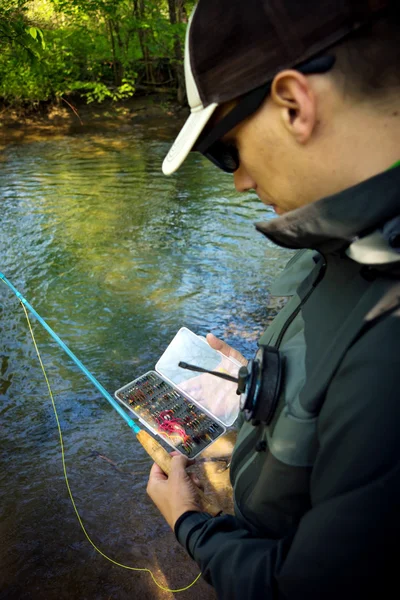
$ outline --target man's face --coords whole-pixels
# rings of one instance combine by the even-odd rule
[[[240,165],[233,175],[235,188],[241,192],[253,189],[264,204],[271,206],[279,216],[319,198],[308,191],[310,174],[299,172],[305,158],[303,148],[298,145],[282,126],[279,109],[268,99],[256,113],[237,126],[224,137],[223,141],[236,147],[239,155]]]
[[[338,156],[338,144],[334,140],[336,128],[332,117],[339,104],[339,97],[328,76],[322,75],[305,76],[299,72],[288,70],[277,75],[273,82],[270,94],[257,111],[241,122],[222,137],[222,142],[235,147],[239,160],[239,166],[233,175],[235,187],[239,191],[254,190],[264,204],[271,206],[276,213],[280,215],[337,192],[354,183],[336,175],[343,148]],[[235,102],[218,107],[214,119],[214,124],[232,110]],[[341,147],[344,137],[339,135]]]

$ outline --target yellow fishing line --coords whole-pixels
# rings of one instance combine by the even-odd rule
[[[107,560],[116,565],[125,569],[136,571],[148,572],[151,576],[154,582],[161,590],[174,593],[186,591],[191,587],[199,580],[201,573],[197,576],[193,582],[184,588],[176,589],[170,589],[161,585],[155,578],[151,570],[144,568],[137,568],[125,565],[118,562],[109,557],[100,550],[90,538],[84,526],[77,508],[71,491],[67,474],[64,449],[63,438],[57,411],[52,391],[50,385],[41,357],[35,338],[29,317],[25,305],[21,302],[28,324],[33,343],[45,378],[52,404],[58,429],[60,442],[64,477],[71,502],[80,525],[86,538],[96,551]]]

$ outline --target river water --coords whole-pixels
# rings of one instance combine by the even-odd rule
[[[200,157],[191,156],[176,176],[164,178],[159,167],[177,128],[152,119],[118,132],[102,131],[39,138],[23,143],[9,143],[0,161],[0,269],[27,299],[110,393],[152,367],[181,325],[203,335],[212,330],[251,358],[263,325],[269,285],[291,254],[272,245],[254,229],[253,222],[275,216],[250,193],[239,195],[234,191],[232,177],[220,172]],[[172,596],[156,587],[148,573],[136,573],[112,564],[95,551],[83,534],[68,495],[63,473],[59,438],[51,402],[21,306],[6,286],[0,283],[0,491],[0,597],[10,599],[98,599],[167,598]],[[121,564],[151,569],[162,584],[176,589],[190,584],[199,570],[187,557],[145,493],[151,462],[126,424],[33,318],[34,331],[53,391],[64,438],[65,456],[71,489],[87,532],[101,551]],[[202,581],[189,590],[176,595],[180,598],[215,598],[211,589]]]

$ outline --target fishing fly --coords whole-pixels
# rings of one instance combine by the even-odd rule
[[[213,416],[197,406],[189,399],[174,388],[155,371],[150,371],[115,392],[115,397],[138,417],[155,435],[159,435],[171,447],[191,459],[197,456],[226,431],[223,425],[216,420]]]

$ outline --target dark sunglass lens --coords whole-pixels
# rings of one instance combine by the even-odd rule
[[[239,157],[237,149],[233,146],[227,145],[217,140],[206,152],[202,153],[215,165],[226,172],[232,173],[238,169],[239,165]]]
[[[231,173],[237,170],[239,166],[239,157],[237,149],[233,146],[224,145],[224,149],[221,155],[221,162],[224,166],[224,170]]]

